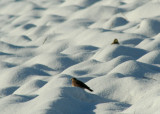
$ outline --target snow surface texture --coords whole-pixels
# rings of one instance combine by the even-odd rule
[[[0,0],[0,88],[0,114],[160,114],[160,33],[160,0],[47,0]],[[74,77],[88,85],[94,92],[71,86],[71,78]],[[111,44],[116,37],[121,45]]]

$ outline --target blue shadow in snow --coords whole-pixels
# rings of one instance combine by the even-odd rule
[[[26,30],[28,30],[32,28],[36,27],[36,25],[32,24],[27,24],[22,27]]]
[[[13,86],[11,87],[4,88],[0,90],[0,95],[7,96],[12,94],[13,92],[14,94],[14,90],[15,91],[20,87]]]
[[[9,56],[13,56],[15,54],[4,53],[6,52],[0,52],[0,56],[5,55]]]
[[[39,95],[22,95],[14,94],[11,96],[16,97],[15,102],[18,103],[26,102],[32,100],[38,96]]]
[[[32,41],[31,38],[27,37],[29,36],[23,35],[21,37],[26,40],[28,41]]]
[[[39,65],[35,65],[31,67],[26,67],[22,69],[20,69],[20,70],[17,74],[18,78],[17,76],[18,80],[22,80],[26,78],[34,75],[43,76],[52,76],[46,72],[45,73],[46,69],[48,71],[52,71],[52,69],[46,66],[38,64]]]

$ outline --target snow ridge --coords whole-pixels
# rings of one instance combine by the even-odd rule
[[[154,0],[107,0],[34,0],[0,0],[0,73],[0,114],[121,114],[160,114],[159,101],[160,63],[160,14],[160,0]],[[76,87],[71,87],[71,78],[77,78],[93,89],[93,92]],[[118,38],[119,44],[112,44],[113,40]]]

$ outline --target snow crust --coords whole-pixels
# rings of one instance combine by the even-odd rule
[[[160,65],[160,1],[158,0],[71,0],[0,0],[0,88],[0,114],[160,114]],[[71,79],[74,77],[84,82],[94,91],[92,92],[71,86]],[[112,44],[114,39],[118,39],[120,44]]]

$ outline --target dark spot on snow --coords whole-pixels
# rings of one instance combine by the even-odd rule
[[[32,24],[27,24],[22,27],[26,30],[36,27],[36,25]]]

